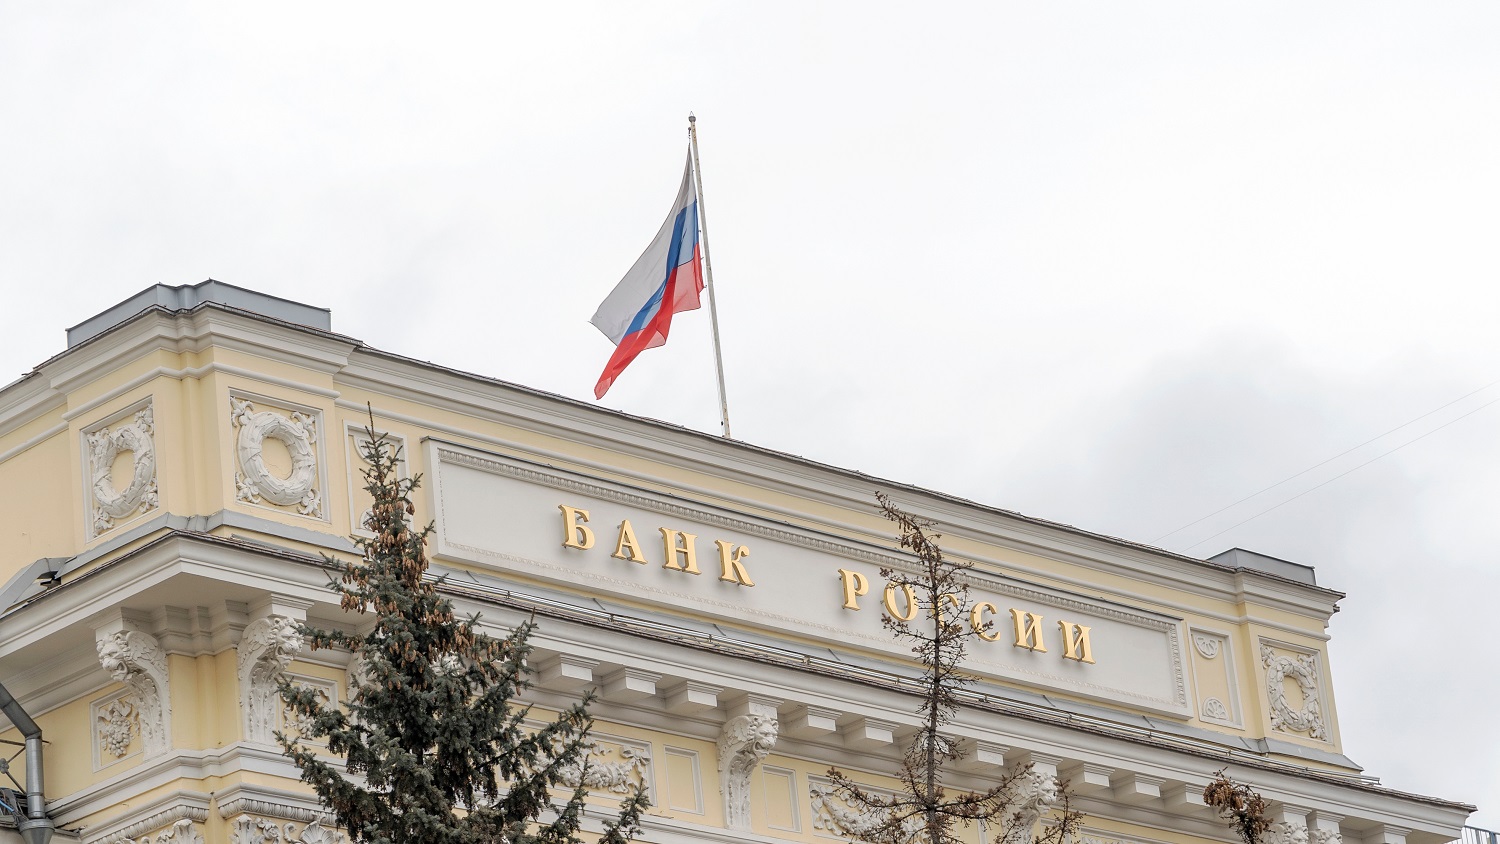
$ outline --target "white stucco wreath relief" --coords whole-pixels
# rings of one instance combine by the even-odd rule
[[[93,511],[92,535],[97,536],[111,529],[117,521],[155,509],[158,505],[157,466],[154,444],[154,418],[152,409],[149,405],[134,414],[130,421],[111,428],[105,427],[86,435]],[[134,466],[129,482],[122,485],[113,477],[113,464],[122,453],[130,453]]]
[[[321,495],[316,488],[318,477],[316,453],[317,421],[312,415],[293,410],[288,417],[271,411],[256,411],[251,401],[231,397],[231,421],[238,430],[236,442],[236,495],[239,500],[257,504],[264,500],[276,505],[296,507],[298,513],[317,518],[323,517]],[[267,438],[276,440],[285,446],[291,458],[291,470],[286,478],[278,477],[265,466],[264,447]]]
[[[1270,646],[1262,645],[1260,654],[1267,673],[1266,679],[1270,708],[1272,728],[1284,732],[1306,732],[1312,739],[1327,740],[1326,727],[1322,717],[1318,691],[1316,655],[1287,656],[1277,654]],[[1287,698],[1284,681],[1289,678],[1297,683],[1302,697],[1301,707],[1293,708]]]

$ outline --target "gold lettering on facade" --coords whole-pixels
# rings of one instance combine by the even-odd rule
[[[909,584],[903,583],[888,582],[884,591],[882,602],[888,614],[893,618],[899,621],[911,621],[915,619],[919,611],[919,607],[913,587]],[[895,595],[898,585],[904,594],[906,605],[905,615],[897,611]]]
[[[985,641],[997,641],[1000,637],[1000,633],[991,621],[984,616],[998,613],[998,607],[991,602],[979,602],[974,605],[969,614],[970,625],[975,634]]]
[[[1009,610],[1013,620],[1015,633],[1015,646],[1027,648],[1035,652],[1045,653],[1047,649],[1044,645],[1041,624],[1043,616],[1013,608]]]
[[[587,550],[593,547],[595,540],[594,532],[584,524],[589,520],[589,511],[564,505],[558,505],[563,517],[564,533],[563,547]]]
[[[696,575],[701,573],[697,567],[694,542],[696,535],[663,527],[659,529],[662,535],[666,559],[663,567]]]
[[[732,543],[721,540],[714,540],[719,553],[721,565],[721,575],[720,580],[753,587],[754,585],[741,561],[750,554],[748,547],[743,545],[736,546]]]
[[[868,579],[861,573],[854,571],[840,568],[838,570],[841,580],[844,598],[843,608],[858,611],[857,598],[868,593],[869,585]]]
[[[647,560],[642,550],[630,522],[627,518],[620,525],[616,549],[611,556],[618,559],[631,561],[642,564],[646,564]]]
[[[945,603],[953,607],[955,613],[962,613],[963,609],[963,605],[959,597],[953,594],[943,594],[937,605],[931,608],[930,615],[935,619],[941,617],[940,607]]]
[[[1095,662],[1091,655],[1089,636],[1090,627],[1064,621],[1058,621],[1062,633],[1064,648],[1063,658],[1091,664]]]

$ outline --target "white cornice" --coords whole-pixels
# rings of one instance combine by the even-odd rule
[[[211,751],[192,751],[180,749],[74,793],[49,802],[49,813],[60,825],[71,826],[90,816],[135,797],[143,792],[163,787],[179,780],[202,780],[214,777],[229,777],[244,773],[278,777],[292,781],[299,780],[300,771],[279,749],[239,742]],[[330,759],[331,764],[339,765],[339,760]],[[85,835],[86,840],[93,840],[93,835]]]
[[[697,473],[711,475],[848,510],[869,510],[876,489],[922,499],[915,509],[938,518],[948,536],[962,536],[984,544],[1050,554],[1066,554],[1076,564],[1211,597],[1236,605],[1246,599],[1269,601],[1271,607],[1327,622],[1342,594],[1325,588],[1293,583],[1275,575],[1227,567],[1005,511],[682,428],[589,407],[569,399],[405,359],[363,347],[352,352],[349,365],[335,377],[337,382],[467,415]],[[564,453],[540,453],[532,446],[412,417],[378,414],[482,443],[601,471],[652,487],[663,487],[753,508],[796,523],[808,523],[806,513],[778,509],[760,500],[737,499],[715,490],[684,487],[679,481],[632,472],[617,464],[601,465]],[[821,520],[822,528],[855,536],[868,536],[868,529],[851,523]],[[1263,584],[1271,588],[1247,591],[1246,584]],[[1002,569],[1012,564],[995,561]]]
[[[68,392],[152,350],[198,351],[217,346],[330,374],[341,383],[576,442],[692,472],[712,475],[844,509],[866,510],[876,488],[919,500],[911,505],[942,520],[945,532],[989,545],[1067,555],[1074,564],[1209,596],[1234,604],[1248,599],[1326,622],[1340,594],[1330,590],[1285,582],[1273,575],[1233,569],[830,466],[762,448],[594,407],[574,400],[369,349],[351,339],[208,303],[185,313],[152,308],[40,365],[37,379],[25,378],[7,390],[22,400],[0,411],[0,432],[56,407]],[[805,513],[778,510],[762,501],[731,501],[723,493],[702,489],[689,492],[735,503],[796,522],[807,523]],[[616,465],[595,467],[649,486],[669,485],[665,478],[628,472]],[[853,536],[867,536],[867,527],[823,519],[823,528]],[[519,443],[503,443],[475,431],[448,430],[471,441],[525,450]],[[286,385],[328,396],[331,391],[306,384]],[[162,371],[158,375],[197,377],[201,371]],[[236,375],[274,381],[262,375],[236,370]],[[579,464],[575,456],[543,455]],[[1012,567],[1004,561],[984,561],[1002,568]],[[425,419],[413,422],[437,428]]]
[[[150,308],[103,333],[40,364],[31,374],[7,387],[0,397],[0,436],[64,404],[69,393],[100,378],[107,377],[131,361],[159,350],[188,354],[218,347],[310,369],[328,376],[346,365],[350,351],[359,346],[355,340],[279,322],[216,304],[205,304],[186,312],[171,312],[159,307]],[[149,380],[150,373],[132,382],[132,387]],[[245,373],[261,380],[276,381],[263,374]],[[327,393],[326,388],[316,388],[314,392]]]
[[[1330,774],[1278,764],[1242,751],[1228,758],[1228,746],[1192,748],[1163,732],[1129,735],[1100,720],[1076,717],[1063,710],[1030,714],[971,705],[962,709],[953,731],[963,737],[1199,787],[1229,758],[1236,758],[1231,771],[1270,798],[1297,805],[1314,805],[1365,823],[1391,823],[1437,837],[1457,828],[1467,813],[1462,805],[1406,795]],[[660,675],[665,683],[698,682],[724,689],[723,699],[749,694],[912,727],[912,698],[890,682],[824,671],[801,659],[774,660],[734,646],[731,638],[693,646],[665,631],[654,635],[604,619],[592,622],[548,606],[498,602],[449,584],[460,614],[481,612],[484,626],[501,633],[539,612],[546,620],[534,643],[540,652],[566,653],[605,665],[626,666]],[[306,557],[212,537],[179,533],[166,536],[48,592],[0,620],[0,660],[49,636],[51,645],[63,644],[64,634],[86,629],[90,615],[160,596],[175,577],[202,578],[222,585],[221,590],[246,589],[296,597],[336,614],[334,594],[326,589],[327,569]],[[199,778],[244,770],[296,779],[295,769],[273,749],[238,744],[221,752],[178,751],[59,801],[60,818],[80,819],[111,805],[129,790],[160,787],[178,777]],[[721,712],[705,712],[701,731],[679,717],[675,729],[645,709],[603,704],[598,715],[658,729],[708,733]],[[1139,822],[1165,823],[1164,808],[1116,808],[1115,812]],[[810,758],[848,758],[841,747],[803,742]]]

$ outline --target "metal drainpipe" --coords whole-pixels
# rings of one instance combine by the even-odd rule
[[[26,766],[27,819],[19,821],[18,826],[20,833],[27,844],[47,844],[53,836],[55,824],[46,814],[43,792],[44,783],[41,729],[4,686],[0,683],[0,709],[25,738]]]

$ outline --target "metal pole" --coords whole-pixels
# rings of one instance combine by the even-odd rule
[[[701,235],[703,244],[703,257],[708,295],[721,411],[722,437],[731,438],[731,434],[721,346],[707,227],[706,206],[704,199],[696,131],[696,116],[689,113],[689,131]]]

